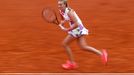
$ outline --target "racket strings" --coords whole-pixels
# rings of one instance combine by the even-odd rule
[[[44,10],[43,8],[43,18],[48,22],[52,23],[59,24],[58,17],[57,19],[56,13],[53,9],[49,8],[45,8]]]

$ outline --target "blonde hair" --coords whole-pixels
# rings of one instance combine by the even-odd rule
[[[68,7],[67,0],[59,0],[57,1],[62,1],[66,6],[67,7]]]
[[[62,1],[67,2],[67,0],[59,0],[57,1]]]

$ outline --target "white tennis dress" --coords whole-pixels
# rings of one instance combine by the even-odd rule
[[[74,15],[78,21],[78,25],[79,23],[78,27],[68,32],[68,34],[72,35],[74,37],[80,37],[82,35],[88,35],[88,30],[84,27],[82,22],[76,13],[75,11],[74,14]],[[74,22],[71,21],[69,15],[68,17],[69,8],[66,8],[64,13],[60,11],[61,15],[63,16],[64,20],[69,21],[69,23],[70,27],[74,25]]]

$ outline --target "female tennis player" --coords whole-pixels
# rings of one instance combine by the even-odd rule
[[[63,46],[67,52],[68,56],[69,56],[69,60],[66,60],[68,61],[64,64],[62,64],[62,67],[65,69],[74,69],[78,67],[78,66],[75,62],[73,56],[73,55],[69,46],[70,43],[76,39],[78,43],[81,48],[90,52],[92,52],[100,56],[104,64],[108,63],[107,62],[107,54],[106,50],[102,50],[102,51],[96,49],[90,46],[88,46],[85,40],[85,35],[88,35],[88,31],[84,26],[82,22],[74,10],[69,7],[67,3],[67,0],[58,0],[58,5],[59,11],[63,19],[61,21],[59,25],[63,31],[67,32],[69,34],[66,37],[63,42]],[[69,28],[65,28],[64,25],[65,22],[69,22],[70,27]]]

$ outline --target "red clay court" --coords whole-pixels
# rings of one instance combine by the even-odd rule
[[[18,72],[25,73],[23,72],[30,73],[28,72],[37,73],[58,73],[62,72],[73,73],[100,73],[104,72],[111,73],[134,72],[134,0],[68,0],[70,5],[78,14],[82,20],[85,27],[90,30],[90,34],[86,37],[88,44],[98,49],[107,49],[109,54],[109,62],[107,66],[104,66],[101,62],[100,58],[96,55],[86,51],[80,49],[75,41],[73,44],[72,42],[71,47],[76,60],[80,67],[75,70],[66,70],[62,69],[61,64],[65,62],[68,57],[64,49],[62,48],[61,43],[67,34],[65,32],[61,31],[59,27],[48,23],[43,20],[41,16],[42,9],[47,6],[50,6],[57,10],[57,0],[1,0],[0,3],[0,72],[5,73],[9,73],[13,72],[18,73]]]

